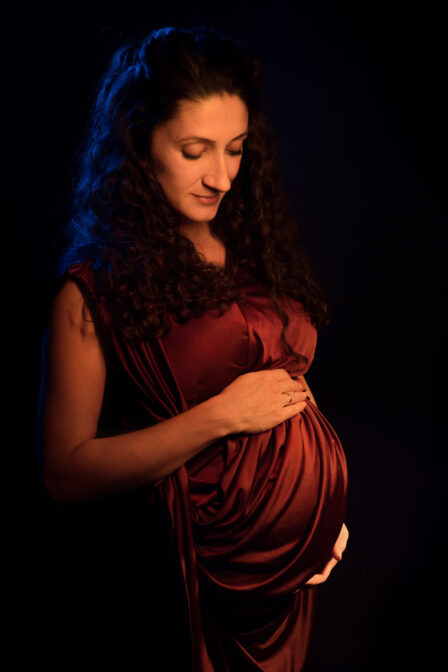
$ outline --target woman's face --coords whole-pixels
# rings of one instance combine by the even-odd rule
[[[193,222],[209,222],[215,217],[221,201],[237,174],[241,163],[243,143],[248,131],[248,110],[244,102],[236,95],[224,94],[220,95],[216,94],[198,102],[182,100],[175,117],[156,127],[152,135],[151,154],[155,176],[171,205],[182,215],[186,224]]]

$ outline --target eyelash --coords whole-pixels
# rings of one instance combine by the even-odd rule
[[[184,157],[185,158],[191,160],[199,159],[202,155],[191,155],[183,151],[182,153]],[[237,151],[230,151],[229,149],[229,155],[234,156],[241,156],[243,152],[242,148],[241,150]]]

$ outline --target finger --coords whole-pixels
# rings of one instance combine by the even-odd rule
[[[285,369],[276,369],[275,372],[278,376],[278,381],[285,381],[289,383],[292,389],[300,390],[302,391],[306,390],[306,385],[303,379],[297,375],[288,373]]]
[[[301,391],[297,392],[292,392],[293,402],[294,403],[302,402],[306,402],[307,398],[306,393]]]
[[[343,554],[345,551],[346,547],[345,546],[341,548],[336,547],[333,549],[332,556],[334,558],[338,561],[341,561],[343,558]]]
[[[332,556],[338,560],[338,561],[342,560],[342,557],[344,552],[346,548],[346,543],[340,544],[336,543],[332,551]]]
[[[329,575],[329,573],[327,574],[316,574],[308,581],[307,581],[305,585],[309,585],[313,586],[318,585],[324,583],[327,579]]]
[[[332,558],[327,564],[324,569],[322,573],[325,578],[326,579],[327,579],[331,572],[337,564],[338,561],[336,559]]]
[[[347,526],[346,526],[344,522],[341,528],[341,536],[348,539],[349,533]]]
[[[293,417],[298,414],[302,412],[306,407],[306,402],[297,402],[292,404],[293,405],[288,404],[284,407],[285,411],[289,411],[285,418],[286,419]]]
[[[303,380],[299,378],[293,378],[291,381],[291,385],[292,389],[295,389],[299,391],[306,391],[307,387]]]
[[[281,385],[280,388],[281,394],[293,394],[296,400],[306,400],[306,392],[301,388],[300,384],[296,385],[291,381],[289,383]]]
[[[303,391],[307,391],[307,385],[305,380],[303,376],[301,375],[292,374],[291,376],[294,381],[298,383]]]
[[[334,546],[332,553],[332,557],[338,561],[341,561],[342,559],[342,552],[338,549],[335,547]]]
[[[348,531],[345,525],[342,526],[341,532],[335,544],[334,550],[337,550],[342,556],[342,554],[345,550],[347,546],[348,540]]]
[[[305,585],[317,585],[326,581],[328,578],[333,568],[336,566],[337,562],[335,559],[331,559],[325,566],[323,570],[319,573],[315,574]]]
[[[313,586],[318,585],[324,582],[323,575],[321,574],[315,574],[304,584],[307,585]]]
[[[285,406],[296,404],[300,402],[306,402],[306,395],[302,392],[286,391],[282,393],[282,405]]]
[[[281,404],[284,406],[288,406],[293,404],[294,402],[293,394],[290,392],[284,392],[282,393],[283,401],[285,403]]]
[[[342,552],[344,551],[347,545],[348,539],[348,531],[344,523],[343,525],[340,532],[338,537],[335,542],[334,546],[333,551],[337,551]]]

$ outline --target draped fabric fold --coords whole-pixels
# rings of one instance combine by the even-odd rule
[[[317,407],[309,401],[303,413],[267,431],[252,435],[235,435],[216,442],[153,488],[152,499],[168,508],[183,575],[190,620],[193,672],[219,672],[232,671],[297,672],[302,668],[308,644],[313,611],[314,589],[305,586],[307,580],[327,563],[344,519],[347,480],[344,454],[337,435]],[[87,262],[69,268],[69,273],[87,296],[99,305],[98,328],[104,333],[109,367],[120,369],[123,380],[127,381],[130,398],[119,404],[123,427],[139,429],[175,415],[221,391],[236,376],[249,371],[282,367],[297,376],[306,372],[312,362],[316,339],[315,331],[299,303],[288,300],[282,305],[291,317],[287,332],[289,343],[303,356],[300,365],[282,350],[280,335],[282,326],[263,285],[242,270],[238,277],[246,296],[220,317],[210,314],[173,327],[166,336],[133,344],[122,342],[108,326],[107,311],[95,298],[94,272]],[[139,419],[131,418],[131,406],[139,409]]]

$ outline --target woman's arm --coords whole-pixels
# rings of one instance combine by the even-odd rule
[[[312,576],[310,580],[307,581],[305,585],[309,585],[313,586],[321,584],[327,580],[331,572],[338,562],[342,560],[342,557],[347,545],[349,534],[347,527],[344,522],[341,529],[338,537],[333,547],[331,559],[326,563],[321,572]]]
[[[244,374],[234,381],[219,394],[179,415],[142,430],[105,438],[96,438],[106,379],[106,364],[90,315],[78,286],[69,280],[55,299],[48,333],[42,391],[42,433],[44,453],[44,481],[49,495],[60,501],[89,499],[154,483],[169,474],[218,439],[232,433],[264,431],[301,412],[306,405],[302,382],[292,380],[288,373],[281,369]],[[293,395],[293,404],[288,403],[287,391]]]

